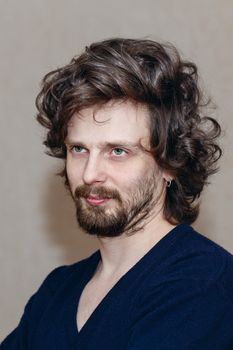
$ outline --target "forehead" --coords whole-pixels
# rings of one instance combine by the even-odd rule
[[[73,142],[113,142],[118,140],[132,142],[140,140],[144,140],[144,142],[148,143],[150,138],[150,126],[149,113],[146,107],[140,104],[135,104],[129,101],[124,102],[110,102],[99,108],[97,107],[87,108],[82,110],[78,113],[74,114],[69,122],[67,132],[67,140]]]

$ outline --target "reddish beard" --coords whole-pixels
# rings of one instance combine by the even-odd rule
[[[122,203],[121,197],[118,191],[110,189],[103,187],[99,187],[87,185],[83,185],[76,188],[74,198],[76,206],[76,217],[79,224],[86,232],[92,235],[96,235],[106,237],[112,237],[120,235],[123,232],[127,219]],[[116,202],[117,209],[113,213],[107,215],[105,206],[90,206],[85,202],[85,198],[91,197],[89,196],[95,196],[101,199],[106,198],[117,201]]]
[[[97,186],[83,185],[76,188],[74,195],[74,199],[76,206],[76,217],[80,227],[89,234],[104,237],[114,237],[119,236],[124,232],[129,232],[130,234],[140,230],[143,226],[144,221],[150,214],[156,204],[157,198],[154,199],[154,192],[156,185],[154,177],[153,177],[139,181],[128,196],[128,200],[123,200],[117,190],[109,189],[105,187]],[[113,201],[112,205],[109,209],[108,204],[95,206],[88,205],[85,199],[90,196],[95,196],[102,199],[107,198]]]
[[[118,191],[113,189],[108,189],[104,187],[96,187],[84,184],[84,185],[77,187],[75,191],[75,195],[74,197],[75,201],[82,197],[85,198],[90,197],[88,196],[94,195],[98,197],[99,198],[109,198],[114,199],[122,203],[122,200],[120,195]]]

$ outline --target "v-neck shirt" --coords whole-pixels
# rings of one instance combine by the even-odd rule
[[[233,256],[214,242],[198,233],[190,226],[182,224],[177,226],[166,235],[156,244],[127,272],[122,276],[101,301],[80,330],[77,329],[77,310],[81,294],[87,284],[92,278],[101,259],[101,255],[99,250],[86,259],[72,265],[59,267],[50,273],[39,289],[31,298],[27,304],[22,318],[18,326],[5,340],[0,346],[1,350],[121,350],[170,350],[174,349],[185,350],[203,349],[228,350],[233,349]]]

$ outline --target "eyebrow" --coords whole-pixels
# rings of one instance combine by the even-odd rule
[[[121,140],[117,141],[118,140],[111,142],[101,142],[98,144],[98,148],[107,148],[122,147],[126,147],[144,150],[145,151],[146,149],[142,146],[140,142],[130,142]],[[85,143],[77,141],[68,138],[65,140],[65,144],[70,146],[74,145],[78,145],[84,148],[88,148],[87,147],[85,144]]]

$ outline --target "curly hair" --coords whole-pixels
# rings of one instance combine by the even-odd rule
[[[198,199],[209,176],[217,171],[216,163],[222,154],[221,149],[216,141],[221,132],[220,126],[216,120],[203,114],[203,109],[210,102],[203,102],[204,98],[199,86],[197,68],[194,63],[182,60],[175,47],[170,44],[162,44],[151,40],[129,39],[114,38],[91,44],[81,55],[73,58],[70,63],[47,74],[42,81],[42,88],[36,99],[36,105],[38,110],[37,121],[49,130],[44,144],[50,150],[46,153],[59,158],[66,159],[66,151],[65,142],[68,121],[74,113],[88,107],[100,106],[111,100],[129,100],[146,105],[150,113],[151,133],[150,143],[153,155],[158,165],[172,175],[173,179],[171,186],[167,190],[164,206],[164,217],[171,223],[191,223],[195,221],[199,212],[199,203]],[[65,177],[68,186],[66,170],[60,174]]]

